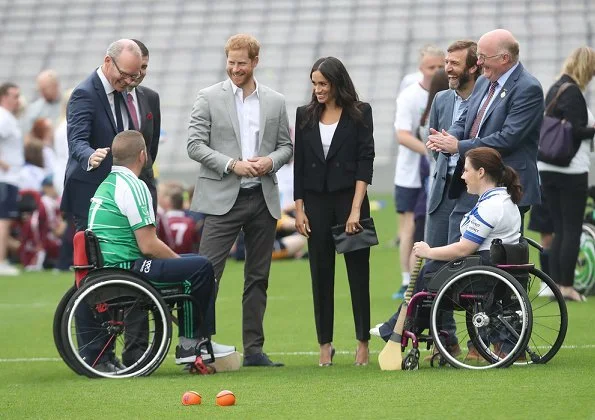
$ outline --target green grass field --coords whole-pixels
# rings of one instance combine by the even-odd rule
[[[318,368],[318,347],[315,336],[308,261],[274,261],[270,279],[268,308],[265,320],[266,341],[265,350],[273,359],[285,362],[285,368],[252,368],[209,376],[188,375],[174,364],[173,352],[151,377],[119,380],[93,380],[75,375],[59,358],[53,343],[51,327],[55,306],[73,280],[71,274],[31,273],[15,278],[0,278],[0,418],[192,418],[207,417],[262,418],[425,418],[433,417],[520,418],[595,418],[594,378],[595,374],[595,335],[592,330],[595,298],[584,304],[569,303],[569,328],[564,347],[548,365],[513,367],[503,370],[473,371],[431,367],[425,362],[414,372],[383,372],[378,368],[377,355],[385,343],[373,336],[371,343],[371,364],[366,367],[353,367],[355,342],[349,294],[344,266],[341,256],[337,261],[335,332],[334,344],[338,352],[332,367]],[[381,244],[372,250],[371,301],[373,323],[382,321],[395,310],[396,304],[390,297],[400,283],[397,250],[387,245],[394,235],[396,224],[392,205],[374,213]],[[241,318],[242,264],[229,260],[222,283],[218,303],[218,342],[241,346]],[[235,407],[217,407],[214,402],[216,394],[223,389],[232,390],[238,399]],[[199,406],[182,406],[179,399],[187,389],[202,393],[203,403]]]

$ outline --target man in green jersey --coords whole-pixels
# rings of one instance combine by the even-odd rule
[[[151,195],[145,183],[138,178],[146,163],[147,157],[145,142],[141,133],[130,129],[117,134],[112,143],[113,166],[111,172],[98,188],[91,201],[88,219],[88,225],[98,238],[105,267],[116,267],[133,270],[158,289],[167,289],[178,288],[180,292],[193,296],[200,303],[197,309],[191,302],[186,301],[179,312],[179,324],[180,342],[176,349],[176,364],[193,363],[200,353],[197,346],[201,339],[199,332],[199,322],[204,316],[209,305],[213,305],[214,293],[214,277],[212,265],[206,258],[193,254],[181,256],[177,254],[156,236],[155,218]],[[112,370],[108,356],[106,369]]]

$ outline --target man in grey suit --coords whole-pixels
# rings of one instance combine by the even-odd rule
[[[460,223],[464,214],[460,210],[471,208],[477,200],[477,196],[463,192],[457,200],[448,198],[448,191],[459,156],[458,154],[432,152],[436,163],[432,186],[428,200],[426,222],[425,241],[432,247],[443,246],[458,241],[460,237]],[[445,62],[445,69],[449,79],[449,90],[438,92],[433,101],[429,117],[429,127],[439,131],[450,128],[459,118],[466,109],[477,78],[481,75],[481,69],[477,64],[477,45],[474,41],[460,40],[453,43],[448,47]],[[456,214],[450,216],[457,205],[459,208]]]
[[[209,259],[213,265],[217,286],[221,280],[227,256],[240,230],[244,231],[246,252],[243,300],[243,326],[244,366],[283,366],[271,361],[263,352],[264,339],[263,320],[266,307],[268,282],[276,224],[281,215],[276,173],[291,157],[293,152],[285,103],[283,95],[257,83],[252,74],[258,63],[259,42],[251,35],[239,34],[231,37],[224,46],[227,59],[226,69],[229,79],[200,91],[192,110],[187,147],[189,157],[201,164],[191,209],[206,214],[200,246],[201,254]],[[202,335],[209,337],[215,333],[215,308],[211,307],[206,317]]]
[[[510,32],[502,29],[498,29],[482,35],[478,43],[477,53],[478,59],[477,64],[483,67],[483,75],[477,80],[467,109],[448,131],[430,130],[427,147],[436,152],[458,153],[462,157],[470,149],[481,146],[496,148],[502,155],[505,164],[514,168],[519,175],[523,189],[523,196],[518,206],[522,216],[531,206],[541,201],[536,161],[540,127],[543,119],[544,103],[543,90],[538,80],[524,69],[523,65],[519,62],[519,44]],[[465,184],[461,178],[463,166],[463,159],[459,159],[449,190],[449,198],[458,198],[465,189]]]
[[[459,154],[441,153],[432,151],[433,156],[436,160],[435,170],[432,185],[428,199],[425,234],[424,240],[432,247],[444,246],[460,240],[460,223],[465,213],[471,209],[477,200],[477,196],[463,191],[458,199],[452,199],[448,197],[448,190],[459,158]],[[439,131],[450,128],[459,118],[467,108],[476,80],[481,74],[481,69],[477,64],[477,45],[474,41],[466,40],[454,41],[448,48],[445,63],[445,70],[448,76],[450,89],[438,92],[434,98],[429,115],[429,127]],[[442,320],[442,326],[449,334],[445,342],[446,347],[451,354],[456,357],[461,352],[456,333],[456,326],[451,313]],[[442,266],[443,262],[427,261],[426,266],[426,271],[436,271]],[[431,360],[435,355],[436,349],[433,354],[427,356],[424,360]]]

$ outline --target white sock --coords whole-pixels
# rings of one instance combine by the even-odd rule
[[[410,282],[410,273],[408,272],[402,272],[402,286],[408,286]]]

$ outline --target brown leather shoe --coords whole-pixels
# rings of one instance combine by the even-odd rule
[[[457,344],[451,345],[447,345],[446,348],[448,352],[451,356],[455,358],[459,356],[461,353],[461,349],[458,343]],[[433,346],[433,350],[431,354],[422,359],[426,362],[430,362],[435,355],[439,353],[437,346]]]
[[[484,361],[485,359],[477,352],[476,348],[472,345],[470,346],[469,347],[468,352],[464,359],[468,361]]]
[[[509,354],[501,350],[501,344],[496,342],[493,346],[494,350],[493,351],[495,355],[501,359],[505,358],[505,357]],[[526,352],[522,352],[518,358],[514,361],[522,362],[526,362],[527,361],[526,356]]]

